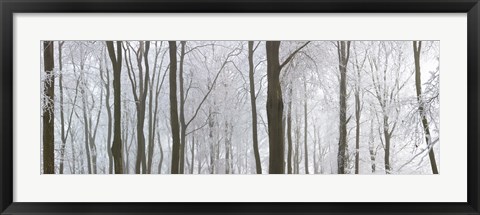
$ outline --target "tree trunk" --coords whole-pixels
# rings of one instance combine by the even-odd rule
[[[340,100],[339,127],[339,146],[337,160],[338,164],[338,168],[337,173],[340,174],[345,174],[346,172],[347,165],[346,163],[348,158],[346,153],[347,145],[347,125],[346,110],[347,112],[346,103],[347,96],[346,89],[346,78],[349,55],[350,41],[338,41],[337,45],[339,61],[340,81],[340,95],[339,102]]]
[[[139,49],[137,53],[137,63],[139,71],[139,82],[138,86],[139,90],[138,92],[138,96],[136,96],[137,118],[137,124],[136,128],[137,132],[137,155],[135,167],[135,173],[140,175],[140,173],[144,174],[147,172],[145,150],[145,142],[144,125],[145,121],[146,99],[149,86],[149,71],[148,54],[150,43],[149,41],[140,41]],[[142,58],[143,56],[145,68],[145,76],[143,76]],[[131,87],[134,89],[134,94],[136,94],[136,90],[134,86]]]
[[[371,164],[372,173],[375,173],[376,169],[376,152],[374,140],[373,124],[373,120],[372,118],[370,126],[371,130],[370,129],[369,146],[369,150],[370,154]]]
[[[304,110],[304,146],[305,164],[305,174],[309,174],[308,159],[308,147],[307,143],[308,131],[308,121],[307,102],[307,91],[306,78],[305,76],[304,89],[305,93]]]
[[[296,120],[295,127],[295,147],[294,166],[294,174],[299,174],[300,170],[300,164],[301,160],[300,155],[301,154],[300,149],[301,151],[300,142],[300,123],[298,118],[298,114],[297,111],[295,115]]]
[[[180,161],[179,172],[180,174],[184,174],[185,153],[186,137],[186,130],[187,126],[185,120],[184,106],[185,104],[184,83],[183,73],[184,73],[183,67],[185,54],[185,46],[186,42],[185,41],[181,41],[181,48],[179,74],[179,80],[180,102],[180,111],[179,116],[181,129],[180,132]]]
[[[200,174],[201,172],[203,163],[201,159],[202,157],[200,156],[199,147],[196,147],[198,160],[197,173]]]
[[[88,134],[90,139],[89,144],[92,157],[92,166],[93,174],[97,174],[97,154],[96,139],[96,135],[98,130],[98,126],[100,121],[100,119],[103,103],[103,88],[101,88],[100,95],[99,94],[100,100],[100,102],[98,111],[94,128],[91,116],[90,116],[89,120],[91,121],[88,123],[89,127],[89,131]],[[94,111],[93,110],[92,108],[89,112],[90,112]]]
[[[122,46],[122,42],[117,40],[117,55],[115,52],[113,41],[107,41],[106,43],[109,54],[114,72],[114,78],[113,82],[114,88],[114,135],[112,147],[112,153],[114,158],[115,174],[123,174],[123,164],[121,132],[121,80],[122,54],[121,48]]]
[[[415,76],[416,90],[417,100],[419,104],[418,108],[421,119],[427,145],[429,148],[429,158],[433,174],[438,174],[438,171],[433,148],[431,137],[428,121],[426,117],[421,86],[421,77],[420,62],[421,44],[420,40],[417,47],[417,41],[413,41],[414,54],[415,62]]]
[[[53,71],[54,67],[54,41],[43,41],[44,51],[44,70],[46,74],[44,82],[44,96],[43,119],[43,174],[55,174],[54,165],[54,101],[54,75]]]
[[[147,160],[147,174],[152,174],[153,170],[152,166],[155,147],[156,126],[157,122],[158,102],[159,89],[163,83],[163,77],[162,79],[162,83],[159,85],[161,66],[159,67],[158,72],[158,78],[156,75],[156,71],[158,56],[160,52],[157,48],[157,42],[155,42],[155,48],[156,52],[154,62],[154,66],[152,71],[153,75],[150,83],[149,94],[149,120],[148,131],[149,129]],[[164,62],[162,57],[162,61],[160,65]],[[159,45],[162,46],[162,41]],[[155,103],[155,107],[152,106]],[[153,102],[154,98],[155,102]],[[155,83],[156,80],[156,85]]]
[[[74,170],[70,173],[75,174],[76,174],[76,155],[75,144],[73,132],[70,132],[70,137],[72,144],[71,150],[72,154],[72,170]],[[73,113],[73,110],[72,111]]]
[[[317,154],[317,146],[318,142],[317,137],[317,131],[316,131],[317,129],[315,124],[312,126],[314,126],[313,131],[314,135],[313,139],[314,139],[313,161],[314,167],[314,174],[317,174],[318,173],[318,169]]]
[[[280,73],[282,68],[303,48],[310,42],[307,42],[292,53],[286,59],[282,64],[280,64],[279,55],[280,41],[266,41],[267,72],[267,80],[268,84],[267,91],[267,100],[266,105],[268,125],[269,145],[269,174],[285,174],[285,161],[284,156],[285,152],[284,147],[283,120],[283,101],[280,80]]]
[[[148,120],[148,142],[147,159],[147,163],[146,167],[147,171],[146,170],[147,174],[151,174],[152,172],[153,153],[155,144],[154,141],[155,136],[154,125],[154,120],[156,120],[153,116],[153,94],[152,90],[153,86],[153,82],[150,87],[149,93]],[[152,79],[156,78],[155,77],[155,71],[153,71],[153,77]]]
[[[359,147],[360,129],[360,124],[359,122],[360,118],[358,112],[358,110],[356,110],[356,137],[355,142],[356,140],[355,160],[355,174],[359,174]],[[356,100],[356,104],[357,106],[357,102]]]
[[[288,143],[287,162],[287,172],[288,174],[292,174],[292,150],[293,152],[292,143],[292,121],[291,117],[292,107],[292,99],[293,101],[292,92],[292,83],[290,83],[288,94],[289,96],[288,106],[287,121],[287,139]]]
[[[112,115],[112,111],[110,105],[110,72],[107,67],[105,61],[105,67],[106,79],[104,83],[105,89],[105,106],[107,113],[107,151],[109,163],[109,174],[113,174],[114,164],[113,158],[113,154],[111,149],[112,133],[112,121],[113,123]]]
[[[74,108],[71,109],[68,120],[66,123],[64,114],[65,110],[64,108],[65,104],[64,100],[63,73],[63,65],[62,60],[63,56],[62,52],[64,41],[60,41],[62,42],[58,42],[58,51],[59,79],[60,107],[60,113],[61,135],[60,158],[60,162],[59,173],[63,175],[65,167],[65,152],[66,148],[67,140],[71,131],[72,120],[74,112]],[[80,83],[78,79],[75,88],[75,95],[73,101],[73,107],[76,105],[79,83]],[[73,163],[73,171],[75,171],[75,163]],[[65,127],[65,123],[67,125],[65,129]],[[72,149],[74,146],[72,143]],[[72,173],[72,171],[69,172]]]
[[[77,79],[75,89],[75,95],[73,101],[73,106],[71,110],[70,115],[68,121],[67,128],[65,131],[64,124],[64,115],[63,117],[64,112],[63,105],[64,107],[63,92],[63,79],[61,71],[59,75],[60,98],[60,110],[61,114],[62,134],[61,132],[62,137],[61,138],[63,146],[60,147],[64,150],[61,153],[60,175],[64,173],[64,169],[66,144],[69,134],[70,135],[72,151],[72,160],[73,167],[69,168],[74,171],[69,172],[75,174],[75,170],[76,166],[75,161],[75,153],[73,153],[75,150],[74,140],[74,136],[71,130],[73,115],[75,112],[73,107],[76,105],[77,98],[80,81],[80,80]],[[61,62],[58,63],[61,65]],[[62,43],[59,44],[63,44],[63,41]]]
[[[283,102],[280,80],[280,71],[281,69],[279,61],[279,53],[280,41],[267,41],[266,44],[267,68],[267,78],[268,82],[267,97],[267,102],[266,107],[267,111],[269,140],[269,174],[284,174],[284,136],[282,130]]]
[[[253,50],[254,41],[249,41],[248,44],[248,52],[249,72],[250,92],[250,96],[252,112],[252,130],[253,144],[254,158],[255,156],[256,172],[257,174],[261,174],[262,172],[261,162],[259,153],[258,144],[257,118],[256,101],[254,75],[254,64],[253,60],[254,48]]]
[[[190,174],[193,174],[195,161],[195,143],[196,145],[195,140],[195,133],[192,133],[192,139],[191,152],[191,156],[192,162],[191,160]]]
[[[162,146],[161,141],[161,137],[159,133],[157,136],[159,147],[160,155],[160,159],[158,167],[158,174],[161,174],[162,168],[164,157],[163,149]]]
[[[225,138],[225,174],[230,174],[230,153],[229,140],[230,142],[228,135],[229,137],[229,126],[227,120],[225,123],[225,128],[224,130],[225,134],[224,140]]]
[[[162,59],[158,71],[158,77],[156,78],[155,72],[157,67],[155,63],[154,65],[151,85],[150,88],[150,107],[149,112],[150,122],[153,121],[151,124],[149,133],[150,135],[149,151],[148,153],[149,157],[147,165],[147,170],[153,173],[152,166],[155,147],[155,138],[157,135],[160,148],[160,156],[161,154],[159,165],[158,173],[161,173],[161,170],[163,162],[163,152],[160,141],[160,134],[156,133],[157,129],[158,121],[157,114],[158,116],[159,97],[162,87],[167,73],[166,69],[161,79],[159,75],[162,68],[164,58],[162,54]],[[155,56],[155,62],[157,62],[163,42],[160,43],[160,48],[157,52]],[[155,106],[152,111],[152,100],[154,99]],[[153,90],[155,89],[155,97],[153,98]],[[156,80],[155,88],[154,89],[154,84]],[[158,43],[155,43],[156,48]],[[151,115],[153,110],[153,116]]]
[[[82,109],[84,125],[84,140],[86,155],[87,162],[88,168],[87,167],[88,173],[88,174],[92,174],[92,168],[91,159],[90,146],[89,139],[90,141],[89,134],[89,122],[87,114],[87,105],[85,92],[86,88],[85,83],[84,84],[83,82],[81,91],[82,95],[82,103],[83,101]]]
[[[179,130],[180,130],[178,117],[177,96],[176,81],[177,81],[176,77],[177,67],[177,53],[176,41],[169,41],[170,70],[169,80],[170,88],[170,116],[172,135],[172,143],[173,141],[172,149],[171,174],[180,174],[179,170],[180,142]]]
[[[385,142],[385,152],[384,156],[385,164],[385,172],[386,174],[390,174],[391,173],[390,158],[390,139],[391,135],[388,129],[388,117],[384,112],[383,121],[383,126],[384,130],[383,130]]]
[[[130,119],[128,114],[126,113],[128,109],[127,108],[127,102],[125,101],[124,100],[123,105],[125,112],[123,115],[124,119],[125,119],[122,132],[123,136],[123,146],[124,150],[123,151],[124,161],[123,163],[124,173],[129,174],[130,172],[130,159],[129,153],[130,149],[129,145],[130,139],[130,133],[129,129],[130,125]],[[132,133],[132,140],[134,135]]]
[[[359,163],[360,133],[360,123],[361,113],[360,94],[360,72],[361,71],[357,70],[357,80],[355,94],[355,108],[356,128],[356,136],[355,141],[356,145],[355,154],[355,174],[359,174]]]
[[[106,105],[108,121],[107,128],[108,129],[107,134],[107,151],[109,163],[109,174],[113,174],[114,167],[114,163],[113,154],[111,149],[112,133],[112,121],[113,121],[111,112],[109,98],[110,100],[110,90],[108,89],[106,93]]]
[[[64,168],[65,150],[66,142],[68,135],[65,130],[64,108],[64,104],[63,85],[63,79],[62,75],[63,71],[62,64],[62,48],[63,42],[58,41],[58,55],[59,77],[59,81],[60,103],[60,114],[61,132],[61,136],[60,157],[60,162],[59,173],[62,174],[64,173]]]
[[[209,172],[210,174],[214,174],[215,170],[215,144],[214,131],[213,131],[215,124],[215,120],[211,108],[209,108],[208,122],[209,130],[209,158],[208,156],[209,162],[208,166],[209,168]]]

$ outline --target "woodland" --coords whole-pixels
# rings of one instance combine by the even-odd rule
[[[439,174],[440,164],[439,128],[440,124],[439,82],[440,62],[439,41],[41,41],[41,163],[40,170],[42,174]]]

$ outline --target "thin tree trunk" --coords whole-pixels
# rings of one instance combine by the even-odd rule
[[[66,142],[68,135],[65,130],[64,108],[64,104],[63,85],[63,79],[62,75],[63,71],[62,64],[62,48],[63,42],[59,41],[58,44],[58,55],[59,77],[59,81],[60,103],[60,114],[61,132],[61,136],[60,157],[60,164],[59,173],[62,174],[64,173],[64,168],[65,150]]]
[[[89,126],[89,132],[88,132],[90,140],[90,142],[89,140],[92,157],[92,165],[93,173],[96,174],[98,170],[97,165],[97,154],[96,139],[96,135],[97,133],[101,115],[103,103],[103,88],[101,88],[100,95],[99,94],[100,100],[100,102],[98,111],[95,124],[95,127],[92,127],[93,123],[90,116],[89,121],[90,119]],[[91,113],[94,110],[90,110]]]
[[[112,121],[113,121],[111,112],[109,98],[110,100],[109,89],[108,92],[106,96],[106,105],[108,121],[107,128],[108,129],[107,134],[107,151],[109,163],[109,174],[113,174],[114,168],[114,163],[113,154],[111,149],[112,133]]]
[[[112,147],[112,151],[114,159],[115,174],[123,174],[123,164],[121,132],[121,80],[122,54],[121,48],[122,46],[122,42],[117,40],[117,55],[115,52],[113,41],[107,41],[106,43],[109,54],[114,72],[114,78],[113,82],[114,88],[114,135]]]
[[[68,120],[67,124],[67,128],[65,128],[64,103],[63,71],[62,54],[62,47],[64,43],[63,41],[59,43],[58,51],[59,53],[59,80],[60,102],[60,108],[61,130],[61,139],[60,156],[61,154],[60,163],[60,174],[64,174],[65,153],[67,140],[71,132],[71,128],[74,111],[74,108],[71,109]],[[73,108],[76,104],[77,98],[79,85],[80,83],[78,79],[75,86],[75,93],[73,101]],[[73,163],[73,168],[75,168],[75,163]],[[74,147],[73,143],[71,147]]]
[[[357,109],[356,111],[356,120],[357,118],[356,125],[356,137],[355,142],[356,140],[355,160],[355,174],[359,174],[359,147],[360,129],[360,124],[359,122],[360,118],[357,112],[359,111]],[[357,101],[356,104],[357,106]]]
[[[314,126],[313,130],[314,136],[314,143],[313,158],[314,170],[314,174],[317,174],[318,173],[318,169],[317,154],[317,146],[318,142],[317,137],[316,124],[312,125]]]
[[[163,61],[163,55],[158,71],[158,78],[156,74],[157,62],[160,51],[157,47],[158,47],[157,42],[155,42],[155,48],[156,52],[155,56],[154,65],[152,72],[152,78],[150,83],[149,94],[149,120],[148,131],[149,129],[147,160],[147,174],[151,174],[153,172],[152,168],[154,152],[155,148],[155,141],[156,131],[157,119],[159,90],[163,84],[164,76],[163,76],[161,84],[159,84],[160,76],[160,72],[162,67]],[[163,43],[161,41],[160,46],[160,50]],[[155,107],[152,106],[155,102]],[[155,83],[156,80],[156,85]]]
[[[114,163],[113,154],[111,149],[112,133],[112,121],[113,123],[112,115],[112,111],[110,105],[110,72],[107,67],[105,61],[105,67],[106,79],[104,83],[105,89],[106,90],[105,95],[105,106],[107,113],[107,151],[109,163],[109,174],[113,174],[114,167]]]
[[[230,157],[229,136],[229,127],[228,122],[225,122],[225,128],[224,130],[225,134],[224,140],[225,138],[225,174],[230,174]]]
[[[260,156],[258,146],[258,138],[257,121],[256,98],[255,94],[254,69],[254,64],[253,60],[254,48],[253,50],[254,41],[249,41],[248,44],[248,51],[249,71],[250,93],[250,97],[252,112],[252,127],[253,149],[254,153],[256,168],[256,173],[261,175],[262,171]]]
[[[215,173],[220,173],[219,162],[220,160],[220,149],[221,145],[220,142],[221,140],[218,136],[217,138],[217,139],[214,152],[214,157],[216,162],[214,163],[215,169]],[[218,135],[219,137],[219,134],[217,134]]]
[[[233,164],[234,163],[233,156],[233,150],[232,141],[233,129],[233,125],[234,124],[230,123],[230,129],[229,129],[230,131],[228,139],[229,139],[229,152],[230,150],[229,156],[230,172],[231,174],[235,174],[235,170]]]
[[[301,163],[300,152],[301,148],[300,145],[300,123],[298,119],[298,113],[296,113],[295,116],[296,116],[295,131],[295,151],[294,168],[294,172],[295,174],[299,174],[300,170],[300,161]]]
[[[159,133],[157,136],[159,147],[160,155],[160,159],[158,167],[158,174],[161,174],[162,170],[163,163],[164,157],[163,149],[162,146],[161,141],[161,137]]]
[[[76,174],[76,154],[75,145],[74,136],[73,132],[70,132],[70,137],[72,144],[70,145],[72,145],[71,149],[72,155],[72,169],[74,171],[70,173],[75,174]],[[72,111],[73,113],[73,110]]]
[[[369,147],[370,157],[371,161],[371,165],[372,173],[375,173],[376,169],[376,154],[374,140],[373,124],[373,120],[372,118],[370,125],[370,130]]]
[[[149,147],[149,161],[150,165],[152,165],[154,152],[154,142],[156,135],[158,138],[158,143],[160,147],[160,154],[161,156],[159,164],[159,169],[158,173],[161,173],[161,170],[163,162],[164,157],[163,152],[160,141],[161,141],[161,137],[159,131],[158,133],[154,132],[157,131],[158,120],[157,116],[158,116],[159,97],[165,78],[167,74],[167,70],[166,69],[161,79],[160,78],[159,76],[156,80],[155,89],[155,106],[153,112],[153,124],[150,132],[153,133],[151,137],[151,147]],[[155,65],[154,63],[153,73],[154,71],[151,87],[150,86],[151,91],[151,95],[149,96],[152,96],[153,92],[153,84],[155,80],[156,63]],[[166,53],[165,51],[162,56],[161,62],[158,68],[158,74],[160,74],[161,69],[164,61],[164,56]],[[155,62],[158,62],[157,61],[159,53],[158,51],[155,58]],[[161,48],[163,43],[161,41],[160,46],[160,50]],[[155,43],[156,48],[157,47],[157,43]]]
[[[185,54],[185,48],[186,42],[181,40],[180,45],[181,43],[181,48],[179,72],[179,80],[180,102],[180,111],[179,116],[181,129],[180,130],[180,160],[179,173],[184,175],[185,157],[186,134],[186,130],[187,126],[185,120],[184,106],[185,104],[184,83],[183,73],[184,73],[183,67]]]
[[[54,41],[43,41],[44,55],[44,70],[46,74],[44,82],[44,96],[43,119],[43,174],[55,174],[54,155],[54,101],[54,75],[53,71],[54,67]]]
[[[356,145],[355,154],[355,174],[359,174],[359,160],[360,140],[360,121],[361,115],[360,96],[360,72],[361,71],[357,70],[357,80],[355,94],[355,108],[356,128],[356,136],[355,141]]]
[[[145,140],[144,127],[145,119],[146,99],[149,86],[149,71],[148,54],[150,43],[149,41],[140,41],[140,45],[139,49],[137,53],[137,63],[139,71],[139,89],[138,96],[136,96],[137,118],[137,156],[135,168],[135,174],[141,174],[139,173],[145,174],[147,169],[146,165],[145,146]],[[142,58],[143,56],[145,68],[145,76],[143,76]]]
[[[192,162],[191,160],[190,174],[193,174],[195,161],[195,143],[196,145],[195,140],[195,133],[192,133],[192,141],[191,152],[191,156]]]
[[[383,121],[383,130],[385,142],[385,152],[384,156],[385,164],[385,172],[386,174],[390,174],[391,173],[390,158],[390,138],[391,136],[389,131],[388,130],[388,125],[389,121],[388,117],[384,112]]]
[[[215,143],[214,130],[215,124],[215,120],[212,112],[213,112],[211,108],[209,108],[208,122],[209,130],[209,153],[208,160],[209,158],[208,165],[209,173],[212,174],[215,172]]]
[[[177,68],[177,50],[176,41],[169,41],[170,70],[169,82],[170,86],[170,116],[172,135],[172,143],[173,141],[172,150],[171,173],[174,174],[179,174],[179,167],[180,145],[180,141],[179,130],[180,130],[178,117],[177,98],[176,76]]]
[[[285,142],[286,126],[287,128],[286,123],[287,125],[286,121],[287,119],[286,113],[284,114],[282,114],[282,133],[284,136],[284,140]],[[285,171],[287,163],[284,159],[283,165],[284,171]],[[284,158],[285,156],[288,152],[286,151],[284,151]],[[286,144],[284,141],[284,150],[286,150],[285,145]]]
[[[88,169],[88,174],[92,174],[92,168],[91,159],[90,146],[89,139],[90,141],[89,134],[89,122],[90,122],[87,115],[87,105],[85,92],[86,88],[85,83],[83,83],[81,91],[82,93],[82,103],[83,101],[82,109],[84,125],[84,142],[85,146],[87,163],[88,166],[87,171]]]
[[[154,122],[157,118],[153,116],[153,83],[155,79],[155,70],[154,68],[152,78],[152,82],[149,91],[149,96],[148,117],[148,145],[147,158],[146,173],[151,175],[152,171],[153,154],[155,143],[154,144],[155,137],[155,133]]]
[[[148,141],[147,159],[146,172],[147,174],[151,174],[152,172],[153,153],[154,149],[154,141],[155,135],[153,125],[153,120],[155,120],[153,117],[153,101],[152,103],[153,97],[152,93],[150,90],[149,101],[149,109],[148,120],[149,118],[148,127],[149,134]]]
[[[421,76],[420,63],[421,45],[421,41],[419,41],[417,46],[417,41],[413,41],[414,54],[415,62],[415,76],[416,90],[417,100],[419,104],[418,108],[421,119],[427,145],[430,149],[429,150],[429,158],[433,174],[438,174],[438,170],[435,158],[431,137],[428,121],[426,117],[421,86]]]
[[[199,153],[199,147],[197,147],[197,154],[198,160],[197,173],[200,174],[202,169],[203,161],[200,159],[202,158]]]
[[[347,166],[347,156],[346,152],[347,148],[347,125],[346,110],[347,112],[346,103],[347,96],[346,89],[346,78],[349,55],[350,41],[338,41],[337,44],[338,54],[339,60],[340,82],[340,95],[339,102],[340,100],[339,127],[339,146],[337,160],[338,164],[338,168],[337,173],[340,174],[345,174]]]
[[[308,122],[307,101],[307,91],[306,78],[305,76],[304,89],[305,93],[304,110],[304,145],[305,163],[305,173],[308,174],[309,174],[308,160],[308,147],[307,143],[308,131]]]
[[[129,156],[129,145],[128,147],[129,141],[129,137],[130,133],[129,129],[130,121],[129,117],[126,112],[125,112],[123,116],[125,119],[125,123],[124,123],[122,132],[123,136],[123,147],[124,149],[122,153],[123,153],[124,159],[123,165],[124,169],[124,173],[129,174],[130,161]],[[126,102],[123,102],[123,104],[124,110],[128,110],[127,107]]]
[[[292,88],[293,86],[291,82],[289,85],[288,93],[289,97],[288,105],[287,122],[287,139],[288,143],[287,162],[287,172],[288,174],[292,174],[292,153],[293,149],[292,144],[292,121],[291,117],[292,107],[292,99],[293,101],[292,92]]]

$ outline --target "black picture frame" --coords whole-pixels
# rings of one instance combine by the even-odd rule
[[[227,1],[215,0],[85,0],[0,0],[1,16],[1,38],[0,43],[1,51],[0,64],[1,68],[0,79],[0,125],[0,213],[5,214],[151,214],[310,214],[369,214],[373,213],[406,214],[480,214],[479,203],[479,134],[479,88],[480,84],[479,55],[480,46],[479,23],[480,5],[478,0],[364,0],[233,0]],[[325,203],[178,203],[35,203],[13,202],[13,135],[13,113],[16,109],[13,105],[13,13],[120,13],[128,13],[226,13],[280,13],[395,13],[468,13],[468,39],[468,161],[467,202],[463,203]]]

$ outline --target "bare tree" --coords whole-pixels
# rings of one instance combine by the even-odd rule
[[[82,78],[84,76],[80,76],[81,78],[83,83],[81,88],[82,100],[82,107],[84,130],[84,141],[86,154],[88,174],[92,174],[92,160],[90,143],[89,130],[89,124],[90,122],[89,117],[87,114],[87,96],[85,91],[87,89],[84,78]]]
[[[63,66],[62,59],[63,57],[62,52],[64,41],[58,41],[58,54],[59,76],[59,82],[60,104],[59,106],[60,110],[60,115],[61,133],[60,160],[59,175],[64,173],[65,164],[64,166],[65,160],[65,151],[68,138],[71,131],[74,108],[72,107],[69,115],[67,124],[65,126],[65,108],[66,104],[64,101],[63,73]],[[77,80],[75,89],[75,93],[72,105],[75,106],[76,104],[78,92],[79,81]],[[74,146],[72,143],[72,150]]]
[[[170,116],[172,135],[172,139],[173,143],[172,147],[172,151],[171,174],[180,174],[179,164],[180,160],[180,132],[179,134],[180,129],[178,117],[177,96],[177,80],[176,76],[177,70],[177,50],[176,41],[169,41],[170,70],[169,80],[170,88]]]
[[[424,103],[424,98],[422,92],[421,81],[420,59],[422,44],[422,42],[413,41],[413,45],[415,64],[415,78],[416,92],[418,104],[418,110],[420,115],[423,128],[425,134],[425,138],[429,152],[428,154],[433,174],[438,174],[437,163],[436,165],[435,155],[433,150],[433,146],[431,138],[430,130],[427,118],[426,117]]]
[[[112,41],[107,41],[106,43],[108,52],[111,60],[114,73],[113,88],[114,86],[114,135],[112,147],[112,151],[114,159],[115,174],[123,174],[122,142],[121,129],[121,79],[122,57],[122,42],[117,40],[117,50],[115,55],[115,49]]]
[[[294,164],[294,174],[299,174],[300,172],[301,155],[301,141],[300,143],[301,136],[301,132],[300,128],[301,126],[300,119],[298,111],[298,109],[295,109],[295,132],[295,145]]]
[[[220,67],[216,72],[214,77],[212,81],[207,81],[207,90],[196,107],[194,107],[193,114],[188,121],[185,116],[185,110],[184,106],[186,101],[187,92],[191,89],[187,88],[186,93],[184,87],[184,80],[183,76],[184,72],[183,65],[184,67],[184,59],[186,55],[194,50],[198,50],[199,47],[195,47],[187,51],[185,50],[186,42],[182,40],[181,44],[180,63],[179,75],[180,101],[180,116],[179,120],[180,124],[180,132],[179,165],[179,173],[183,175],[184,171],[185,149],[187,135],[193,131],[187,132],[188,128],[194,121],[205,103],[215,87],[217,81],[222,71],[224,70],[228,63],[231,63],[230,57],[237,56],[241,53],[242,49],[235,48],[228,52],[226,57],[222,63]],[[216,157],[215,160],[218,160],[219,154],[218,148],[215,152]],[[216,45],[212,45],[212,49],[214,49]],[[217,149],[219,146],[217,144]]]
[[[164,62],[164,58],[168,50],[164,51],[161,57],[160,65],[158,67],[158,78],[157,75],[157,63],[159,54],[162,47],[163,42],[160,42],[160,47],[158,47],[158,43],[155,41],[155,49],[156,51],[154,63],[153,74],[151,80],[149,91],[149,131],[148,146],[147,169],[148,174],[152,173],[152,165],[155,147],[155,139],[157,132],[156,132],[158,124],[159,100],[160,93],[169,67],[163,72],[162,78],[159,76]],[[161,157],[159,167],[159,174],[161,169],[161,165],[163,162],[163,153],[160,141],[160,138],[158,138],[159,146]],[[151,101],[155,99],[155,102]],[[153,103],[156,105],[153,107]]]
[[[280,45],[280,41],[266,41],[267,71],[268,88],[267,89],[267,104],[266,104],[268,123],[269,147],[269,174],[284,174],[284,139],[282,122],[283,114],[283,103],[282,92],[280,82],[280,73],[283,67],[290,62],[295,55],[310,42],[307,42],[300,47],[288,56],[283,63],[280,63],[279,53]]]
[[[361,77],[361,72],[365,63],[367,58],[365,53],[364,58],[359,60],[359,54],[357,53],[355,43],[354,46],[354,59],[355,57],[354,67],[356,71],[355,82],[355,87],[354,91],[355,97],[355,117],[356,121],[355,132],[355,174],[359,174],[359,166],[360,144],[360,139],[361,113],[363,104],[362,100],[364,99],[361,96],[362,92],[361,85],[362,82]]]
[[[292,111],[293,89],[292,91],[293,85],[291,81],[288,87],[288,100],[287,125],[287,140],[288,144],[287,155],[287,172],[288,174],[292,174],[292,154],[293,150],[292,143],[292,118],[291,120]]]
[[[371,169],[372,173],[375,173],[376,171],[376,158],[377,148],[375,147],[374,136],[374,122],[372,118],[371,121],[370,126],[369,143],[369,149],[371,164]]]
[[[126,64],[129,78],[132,86],[132,92],[134,97],[137,117],[137,124],[136,128],[137,132],[137,157],[135,165],[135,172],[138,174],[142,173],[143,174],[147,173],[145,150],[145,138],[144,129],[146,106],[146,100],[149,87],[149,69],[148,54],[150,46],[150,41],[139,41],[139,45],[137,50],[134,49],[129,42],[125,43],[126,48],[124,48],[125,52],[125,56],[128,60]],[[134,68],[131,61],[131,56],[130,51],[132,48],[136,56],[137,65],[138,71],[138,83],[136,77],[134,73]]]
[[[346,165],[348,157],[346,152],[347,150],[347,125],[348,121],[346,115],[347,109],[346,104],[347,96],[346,87],[347,71],[347,67],[349,59],[350,49],[350,41],[337,41],[337,49],[339,62],[340,80],[340,100],[340,110],[339,117],[340,115],[339,126],[339,146],[337,159],[338,165],[338,174],[345,174],[347,167]]]
[[[184,173],[185,153],[186,137],[186,133],[187,125],[185,121],[185,102],[184,81],[184,70],[185,48],[186,42],[181,40],[180,44],[181,44],[179,72],[179,80],[180,102],[180,110],[179,114],[180,126],[180,160],[179,173],[182,174]]]
[[[113,174],[114,167],[113,154],[111,148],[112,137],[113,119],[110,101],[111,90],[110,75],[110,71],[108,68],[106,61],[106,57],[107,56],[103,57],[106,52],[104,48],[102,51],[100,71],[100,77],[102,81],[103,85],[105,89],[105,108],[107,112],[107,150],[106,148],[109,161],[109,174]]]
[[[54,70],[54,41],[43,41],[44,63],[44,67],[45,77],[44,81],[43,116],[43,174],[55,174],[54,159],[54,82],[55,78],[53,68]]]
[[[392,170],[390,160],[392,138],[398,123],[398,119],[400,111],[400,107],[398,104],[397,106],[399,94],[408,81],[408,77],[405,81],[400,80],[401,68],[401,64],[395,64],[392,66],[390,61],[394,59],[398,62],[402,61],[402,54],[393,55],[393,48],[388,49],[387,45],[394,46],[394,43],[385,43],[387,42],[379,44],[377,55],[369,58],[370,69],[372,73],[371,77],[373,85],[372,85],[374,92],[367,90],[367,92],[371,93],[377,101],[380,107],[380,111],[375,111],[375,115],[379,124],[378,133],[383,135],[383,139],[379,138],[384,149],[385,173],[390,174]],[[402,50],[396,50],[399,52]]]
[[[307,110],[308,108],[308,104],[307,99],[308,101],[307,88],[307,79],[305,73],[304,74],[304,147],[305,165],[305,174],[309,174],[308,159],[308,118],[308,114]]]
[[[258,142],[257,119],[256,99],[255,82],[254,77],[255,69],[253,59],[253,54],[260,43],[260,41],[254,49],[254,41],[249,41],[248,44],[248,53],[249,71],[249,75],[250,97],[252,113],[252,127],[253,149],[254,153],[256,168],[256,173],[261,175],[262,171],[260,156],[258,146]]]

